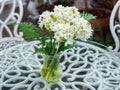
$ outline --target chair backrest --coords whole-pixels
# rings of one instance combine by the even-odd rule
[[[0,41],[11,39],[16,39],[14,38],[19,39],[23,40],[22,39],[23,33],[18,31],[18,25],[12,26],[16,23],[20,23],[22,19],[23,15],[23,1],[21,0],[1,0],[0,3]]]
[[[112,13],[111,11],[110,21],[109,26],[110,24],[110,30],[113,37],[115,43],[115,47],[113,49],[118,52],[120,51],[120,0],[118,0],[114,7],[113,8]]]

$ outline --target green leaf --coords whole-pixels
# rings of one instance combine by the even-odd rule
[[[17,27],[21,30],[19,31],[22,31],[24,35],[22,36],[26,39],[38,39],[43,36],[43,34],[40,29],[41,28],[39,28],[35,25],[31,24],[33,23],[27,22],[29,23],[25,22],[23,23],[15,24],[19,26]]]
[[[93,14],[83,11],[84,12],[80,13],[80,17],[82,17],[87,20],[96,19],[96,15],[95,17]]]
[[[66,47],[64,42],[62,43],[61,44],[59,50],[59,51],[63,51],[67,49],[73,48],[76,44],[74,43],[71,45],[67,45]]]
[[[41,37],[40,41],[43,47],[44,45],[45,47],[45,42],[46,44],[47,37],[43,36],[44,37]]]
[[[35,50],[34,54],[39,53],[46,54],[46,52],[44,48],[40,48],[36,50]]]

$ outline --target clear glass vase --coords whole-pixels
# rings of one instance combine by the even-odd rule
[[[52,56],[48,55],[45,55],[42,68],[40,74],[41,72],[41,76],[45,81],[50,82],[56,82],[60,80],[62,76],[62,71],[63,73],[62,68],[60,64],[59,57],[58,53],[57,55]]]

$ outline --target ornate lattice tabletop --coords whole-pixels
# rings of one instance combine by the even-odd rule
[[[40,46],[38,41],[33,41],[29,42],[26,42],[1,51],[0,52],[0,90],[120,90],[120,65],[119,60],[120,58],[118,58],[108,52],[105,48],[103,49],[89,43],[82,42],[80,41],[76,41],[79,47],[75,47],[71,49],[65,51],[60,54],[60,61],[63,68],[63,76],[61,80],[55,83],[48,83],[43,80],[40,75],[40,71],[43,61],[44,55],[40,54],[33,54],[34,50]]]

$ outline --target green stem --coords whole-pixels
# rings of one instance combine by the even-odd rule
[[[56,55],[57,54],[60,47],[60,42],[58,42],[58,47],[54,55]]]
[[[47,80],[52,72],[55,60],[52,60],[52,61],[49,67],[51,68],[49,69],[48,67],[49,71],[46,76]],[[53,57],[54,59],[54,56]]]
[[[52,44],[52,32],[50,30],[49,32],[50,36],[49,34],[50,40],[50,45],[49,52],[50,54],[53,48],[51,47],[53,47]]]

